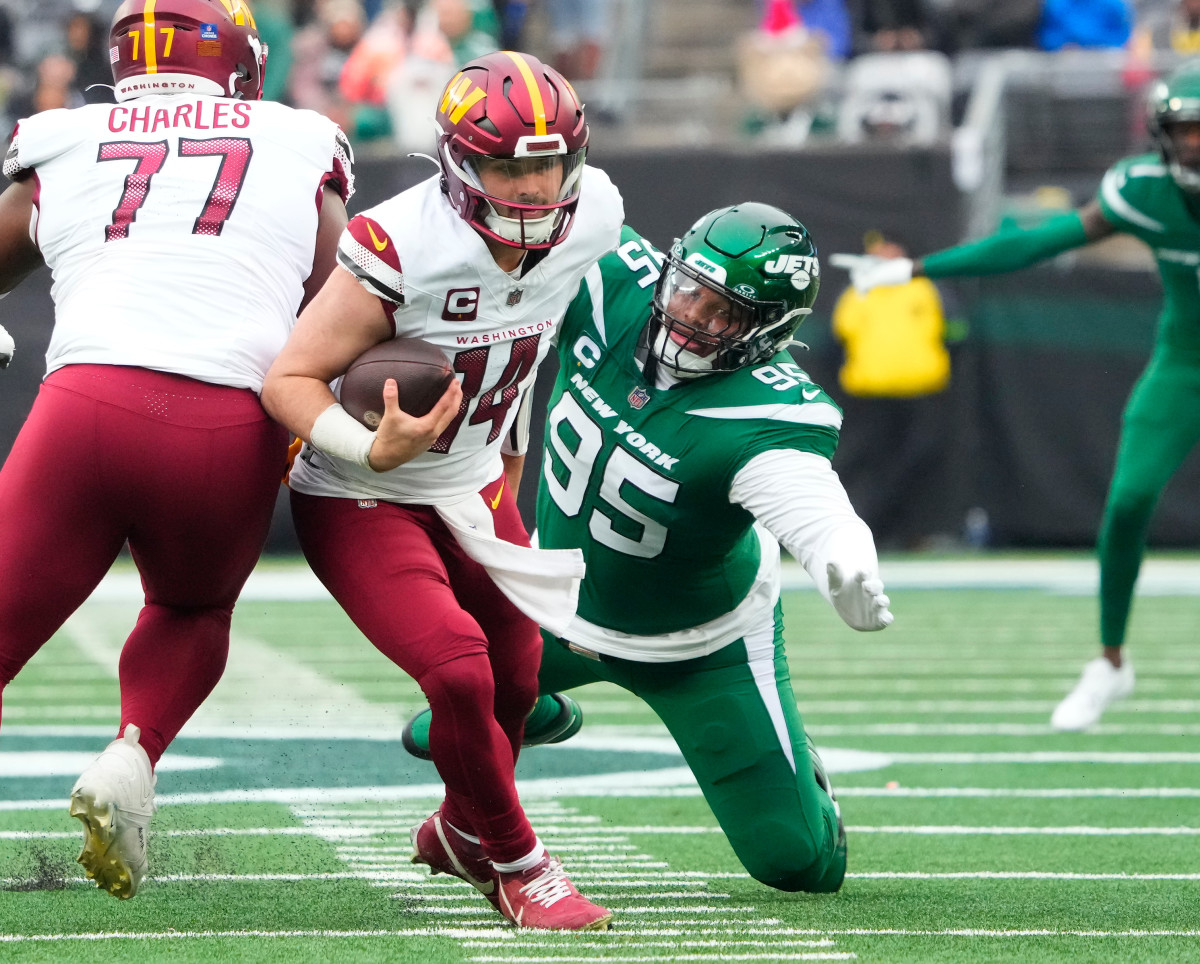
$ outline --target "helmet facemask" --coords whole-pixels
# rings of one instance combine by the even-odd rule
[[[648,358],[679,378],[688,379],[716,372],[732,371],[768,360],[788,342],[810,308],[789,309],[785,303],[753,300],[713,279],[703,259],[697,259],[702,267],[678,260],[673,254],[667,259],[655,290],[651,318],[643,334],[643,347],[648,351]]]
[[[467,155],[461,164],[454,167],[463,189],[473,195],[476,207],[471,223],[482,233],[508,245],[529,249],[549,248],[567,233],[575,210],[586,154],[586,148],[571,153],[559,152],[530,153],[509,158],[491,155]],[[443,145],[443,163],[455,163]]]

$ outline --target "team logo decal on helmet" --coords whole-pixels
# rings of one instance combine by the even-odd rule
[[[641,346],[646,352],[645,375],[653,381],[660,366],[682,379],[764,363],[786,346],[814,303],[819,289],[820,269],[816,248],[803,224],[782,210],[762,203],[744,203],[713,211],[696,222],[672,247],[657,284],[650,319],[642,335]]]
[[[437,145],[437,160],[442,172],[444,190],[457,213],[481,234],[511,246],[532,249],[546,249],[565,240],[574,219],[589,135],[582,105],[574,89],[557,71],[532,56],[514,51],[499,51],[467,63],[445,86],[435,117],[441,129]],[[488,185],[506,185],[505,196],[489,193]]]
[[[249,100],[261,98],[268,49],[260,41],[253,16],[245,0],[125,0],[116,11],[110,31],[110,59],[118,102],[151,93],[202,93]]]
[[[1189,193],[1200,194],[1200,163],[1194,160],[1189,164],[1182,163],[1169,129],[1175,122],[1200,121],[1200,59],[1193,59],[1180,66],[1169,77],[1154,84],[1149,95],[1147,117],[1147,128],[1177,185]]]

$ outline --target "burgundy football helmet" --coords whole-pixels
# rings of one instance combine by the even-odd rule
[[[115,13],[110,33],[110,56],[117,102],[150,93],[203,93],[248,100],[261,99],[267,52],[258,35],[255,20],[245,0],[125,0]]]
[[[498,51],[467,63],[447,84],[438,105],[437,120],[441,129],[437,146],[445,193],[458,214],[480,233],[508,245],[528,249],[546,249],[564,240],[574,220],[589,136],[583,106],[571,85],[559,72],[530,55],[512,51]],[[546,169],[549,163],[561,167],[561,189],[549,202],[529,203],[487,194],[479,173],[486,164],[511,177]],[[511,213],[502,217],[495,205],[501,205]]]

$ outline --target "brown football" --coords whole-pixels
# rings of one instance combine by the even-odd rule
[[[355,360],[342,378],[340,393],[341,405],[354,417],[373,430],[378,427],[384,411],[382,392],[385,380],[392,377],[397,382],[399,407],[412,416],[426,415],[444,392],[454,375],[448,359],[440,348],[422,339],[409,337],[400,337],[373,346]]]

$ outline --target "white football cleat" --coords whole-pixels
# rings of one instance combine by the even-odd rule
[[[97,885],[119,899],[127,899],[135,896],[147,869],[147,837],[150,820],[154,812],[154,790],[156,778],[145,750],[139,745],[140,729],[131,724],[126,726],[123,737],[111,743],[81,775],[72,789],[69,813],[84,824],[84,846],[77,860],[85,868],[87,877],[96,881]]]
[[[1117,668],[1106,658],[1102,656],[1089,661],[1085,666],[1079,680],[1071,691],[1054,710],[1051,719],[1051,728],[1061,731],[1079,731],[1087,729],[1099,721],[1105,709],[1114,702],[1133,693],[1135,681],[1134,671],[1128,658],[1123,659],[1121,667]]]

